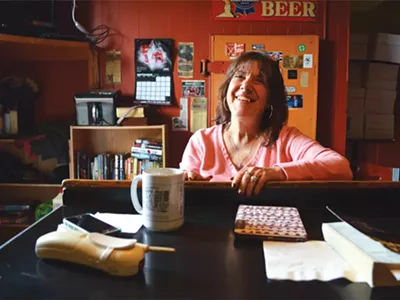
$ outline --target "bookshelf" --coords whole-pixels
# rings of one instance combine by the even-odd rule
[[[30,77],[38,83],[41,89],[40,96],[35,104],[35,119],[41,122],[65,121],[73,118],[74,113],[73,94],[80,90],[95,86],[95,71],[97,67],[97,53],[88,42],[83,42],[47,39],[6,34],[0,34],[0,78],[15,76]],[[27,183],[5,183],[0,183],[0,205],[7,204],[32,204],[32,209],[42,202],[48,201],[54,198],[59,192],[61,184]],[[40,172],[51,173],[57,165],[56,159],[44,159],[40,157],[34,158],[27,156],[24,148],[17,143],[23,136],[2,136],[0,140],[0,149],[15,156],[24,164],[33,164]],[[29,223],[25,224],[0,224],[0,244],[28,226],[34,221],[34,213],[31,211]]]
[[[77,172],[76,155],[77,151],[84,151],[91,155],[96,155],[102,153],[119,153],[130,152],[133,142],[138,138],[156,139],[162,142],[162,166],[166,167],[166,145],[167,141],[165,125],[154,125],[150,126],[123,126],[119,127],[113,126],[70,126],[70,179],[77,179]]]
[[[0,245],[7,240],[16,234],[28,227],[35,221],[34,213],[35,209],[40,203],[51,200],[57,196],[61,189],[61,185],[49,184],[18,184],[0,183],[0,205],[15,205],[26,204],[31,205],[28,215],[29,220],[27,223],[19,224],[0,224]]]

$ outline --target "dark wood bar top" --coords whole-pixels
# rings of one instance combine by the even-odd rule
[[[264,189],[290,189],[294,188],[309,189],[381,189],[383,188],[400,189],[400,182],[394,181],[372,180],[374,181],[323,181],[314,180],[310,181],[280,181],[270,182],[265,185]],[[100,188],[102,187],[107,188],[111,187],[120,188],[129,188],[131,184],[131,180],[84,180],[68,179],[63,181],[62,186],[65,187],[96,187]],[[198,189],[232,189],[230,182],[216,182],[194,181],[185,181],[185,189],[193,190]]]
[[[377,214],[398,213],[397,204],[400,194],[398,183],[382,182],[362,183],[362,187],[355,182],[271,183],[257,198],[235,197],[235,191],[226,183],[204,183],[188,182],[185,186],[185,224],[178,231],[167,233],[153,233],[143,228],[134,236],[138,241],[152,245],[176,248],[177,253],[147,253],[143,271],[135,276],[124,278],[116,277],[82,266],[38,259],[34,251],[35,242],[41,235],[55,230],[65,216],[86,212],[135,213],[130,198],[130,182],[84,181],[70,180],[63,182],[63,195],[64,205],[34,224],[16,237],[0,247],[0,298],[11,299],[214,299],[375,299],[386,298],[399,299],[400,288],[370,288],[366,283],[353,283],[341,278],[329,282],[313,281],[301,282],[268,280],[261,241],[236,242],[233,233],[234,221],[238,204],[243,203],[253,203],[269,205],[292,205],[298,208],[309,238],[318,240],[322,239],[321,226],[323,222],[338,220],[326,210],[326,204],[359,209],[372,208]]]

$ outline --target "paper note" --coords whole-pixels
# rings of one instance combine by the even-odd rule
[[[313,58],[312,54],[304,54],[303,61],[303,67],[306,68],[312,68],[313,66]]]
[[[205,90],[205,81],[203,80],[182,80],[182,96],[185,97],[200,97],[204,96]]]
[[[178,117],[173,117],[172,120],[172,130],[175,131],[187,131],[188,129],[188,98],[181,98],[180,101],[180,116]]]
[[[325,241],[310,241],[302,243],[284,242],[277,242],[267,241],[263,244],[266,267],[266,271],[268,279],[286,280],[302,281],[315,280],[327,281],[339,278],[346,278],[351,281],[356,281],[357,277],[355,272]]]
[[[303,71],[302,73],[301,71],[300,80],[300,87],[307,88],[309,85],[309,72],[305,71]]]
[[[196,98],[191,98],[191,113],[190,118],[191,120],[190,125],[190,129],[193,133],[200,129],[208,127],[207,126],[207,98],[203,97],[194,97]]]
[[[95,217],[116,227],[121,228],[122,233],[135,233],[142,227],[143,223],[143,219],[142,215],[128,214],[101,213],[97,212],[95,215]]]
[[[121,84],[121,51],[107,51],[106,54],[106,84]]]

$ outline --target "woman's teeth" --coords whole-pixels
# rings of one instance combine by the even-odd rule
[[[240,101],[252,102],[251,101],[251,99],[244,96],[240,96],[236,98]]]

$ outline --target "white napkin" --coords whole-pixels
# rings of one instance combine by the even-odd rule
[[[106,213],[102,213],[96,212],[95,217],[116,227],[121,228],[122,233],[135,233],[142,227],[143,223],[143,219],[142,215],[134,214],[124,214]]]
[[[302,281],[315,280],[327,281],[339,278],[346,278],[351,281],[357,281],[356,273],[325,241],[311,241],[295,243],[296,242],[281,242],[265,241],[263,247],[266,266],[266,272],[269,279]]]

